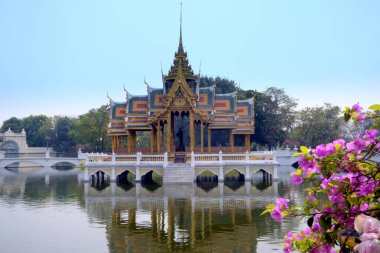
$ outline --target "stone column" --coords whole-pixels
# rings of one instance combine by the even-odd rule
[[[219,182],[223,182],[224,180],[224,173],[223,166],[219,166],[218,180]]]
[[[111,170],[111,180],[110,178],[111,182],[116,182],[116,176],[115,167],[112,167]]]

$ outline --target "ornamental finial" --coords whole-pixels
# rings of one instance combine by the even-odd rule
[[[179,52],[182,51],[183,53],[184,49],[183,51],[182,36],[182,1],[180,4],[180,31],[179,46],[178,50]]]

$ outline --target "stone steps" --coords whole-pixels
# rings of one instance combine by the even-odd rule
[[[182,183],[187,182],[189,183],[194,182],[194,169],[189,165],[191,164],[170,164],[166,167],[164,169],[164,173],[163,182],[166,183]]]

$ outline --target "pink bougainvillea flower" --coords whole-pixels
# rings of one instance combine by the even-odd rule
[[[280,206],[275,206],[272,212],[271,213],[271,217],[274,219],[279,222],[282,222],[282,212],[279,207]]]
[[[336,253],[336,252],[330,244],[324,244],[324,245],[317,247],[310,251],[310,253]]]
[[[360,114],[355,118],[357,122],[364,122],[365,118],[366,118],[365,114],[361,114],[363,113]]]
[[[372,129],[370,130],[366,130],[364,135],[363,137],[364,139],[368,139],[371,142],[375,141],[377,134],[378,136],[379,131],[376,129]]]
[[[351,142],[347,143],[347,150],[350,152],[360,153],[365,147],[366,145],[365,141],[359,138],[357,138],[357,139]]]
[[[359,105],[359,101],[358,103],[352,106],[352,110],[357,113],[359,113],[364,109]]]
[[[294,185],[301,185],[303,181],[302,178],[303,177],[299,175],[294,172],[292,173],[291,174],[291,183]]]
[[[322,158],[327,156],[328,155],[332,154],[336,152],[335,145],[331,143],[327,144],[322,144],[317,146],[315,150],[315,154],[319,157]]]
[[[339,144],[343,147],[345,144],[345,140],[341,139],[338,139],[334,141],[333,142],[334,145]]]
[[[286,209],[288,208],[288,204],[286,203],[290,202],[290,200],[286,198],[277,198],[276,203],[276,205],[280,207],[280,209]]]

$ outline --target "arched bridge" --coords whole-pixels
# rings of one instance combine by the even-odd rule
[[[45,153],[43,154],[19,154],[8,157],[5,156],[0,158],[0,168],[4,168],[13,164],[18,163],[22,163],[33,164],[39,166],[46,167],[50,167],[59,164],[64,164],[62,163],[74,165],[76,166],[81,164],[81,162],[85,161],[85,159],[76,157],[51,157],[49,153]]]

